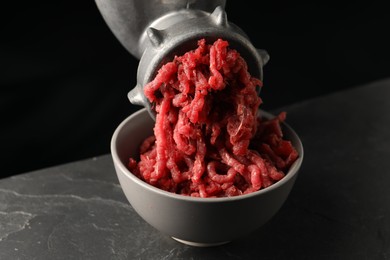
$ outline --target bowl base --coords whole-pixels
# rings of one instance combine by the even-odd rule
[[[202,243],[189,241],[180,239],[173,237],[171,237],[175,240],[181,243],[192,246],[197,247],[209,247],[218,246],[229,243],[231,241],[227,241],[212,243]]]

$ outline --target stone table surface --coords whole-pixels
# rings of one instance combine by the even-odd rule
[[[120,188],[110,154],[0,179],[0,259],[295,259],[390,259],[390,79],[294,104],[280,109],[287,112],[287,122],[301,137],[305,151],[304,161],[295,185],[283,207],[267,224],[248,236],[221,246],[204,248],[191,247],[180,243],[160,233],[140,218],[128,203]]]

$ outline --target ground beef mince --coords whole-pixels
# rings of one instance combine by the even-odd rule
[[[173,193],[197,197],[224,197],[250,193],[269,186],[283,178],[291,165],[299,155],[290,142],[284,139],[280,124],[286,118],[286,113],[282,112],[272,120],[263,120],[258,117],[259,107],[262,102],[257,91],[263,84],[260,80],[251,76],[245,61],[236,50],[230,48],[227,41],[220,39],[209,45],[201,38],[196,49],[175,58],[161,67],[154,79],[144,87],[144,94],[152,104],[156,114],[154,134],[143,142],[140,148],[140,158],[129,158],[129,169],[141,179],[154,186]]]

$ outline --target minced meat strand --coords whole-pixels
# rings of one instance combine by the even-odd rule
[[[284,140],[280,124],[287,117],[284,111],[272,120],[261,119],[258,115],[262,101],[258,94],[258,88],[262,87],[262,81],[250,75],[246,62],[235,49],[230,48],[227,41],[220,39],[211,44],[207,44],[205,39],[200,39],[196,49],[188,52],[181,56],[175,56],[173,60],[162,66],[153,80],[144,87],[144,94],[152,104],[156,114],[154,135],[146,139],[140,147],[140,159],[130,158],[128,166],[131,171],[144,181],[163,190],[184,195],[198,197],[224,197],[250,193],[269,186],[283,178],[291,165],[299,155],[289,140]]]

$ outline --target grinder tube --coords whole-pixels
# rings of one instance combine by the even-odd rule
[[[198,40],[204,38],[209,44],[220,38],[228,41],[230,47],[236,49],[247,62],[249,71],[253,76],[263,80],[263,66],[269,61],[269,54],[264,50],[254,48],[246,34],[237,26],[232,23],[228,22],[227,15],[224,9],[225,1],[196,0],[190,1],[166,1],[153,1],[117,0],[95,0],[107,23],[118,39],[132,55],[140,59],[137,72],[137,85],[127,94],[131,104],[140,105],[146,107],[150,115],[155,118],[151,105],[144,95],[143,87],[155,77],[159,69],[167,62],[172,60],[175,55],[181,55],[188,51],[196,48]]]
[[[149,26],[155,21],[168,14],[173,14],[178,11],[184,9],[199,10],[205,12],[210,13],[218,6],[225,7],[226,0],[142,0],[94,0],[103,18],[110,29],[119,41],[132,55],[138,59],[140,59],[145,48],[139,40]]]

